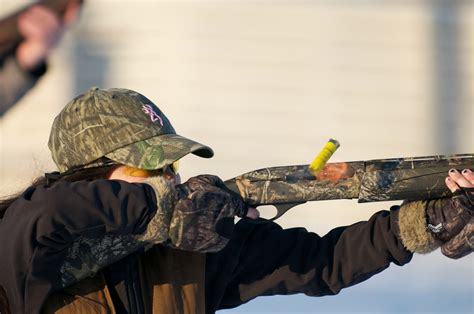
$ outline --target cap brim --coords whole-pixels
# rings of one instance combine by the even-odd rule
[[[205,158],[210,158],[214,155],[213,150],[209,147],[176,134],[164,134],[128,145],[105,155],[108,158],[123,164],[138,168],[151,170],[155,169],[159,169],[171,164],[175,161],[190,153]]]

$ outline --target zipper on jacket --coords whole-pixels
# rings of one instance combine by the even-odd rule
[[[142,295],[140,285],[140,279],[138,275],[137,256],[135,256],[132,262],[127,264],[127,274],[125,284],[128,296],[130,308],[130,314],[140,314],[144,313],[144,309]]]

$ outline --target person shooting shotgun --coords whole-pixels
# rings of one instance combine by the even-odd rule
[[[390,264],[403,265],[409,262],[416,252],[427,253],[441,246],[444,254],[451,258],[459,258],[472,252],[472,225],[474,175],[471,170],[450,170],[445,183],[453,194],[444,198],[408,202],[374,214],[369,220],[337,228],[322,236],[302,228],[283,229],[275,222],[259,218],[257,211],[215,175],[198,175],[181,184],[176,162],[189,153],[209,159],[214,154],[211,148],[177,134],[166,116],[151,100],[133,90],[93,88],[69,102],[53,122],[48,146],[59,171],[45,174],[23,192],[1,202],[0,247],[0,284],[4,288],[1,313],[213,313],[218,310],[236,307],[259,296],[301,293],[311,296],[333,295],[386,269]],[[235,224],[235,216],[242,218]]]

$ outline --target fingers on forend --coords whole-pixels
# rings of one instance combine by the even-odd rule
[[[458,186],[463,187],[472,187],[473,185],[470,181],[465,175],[470,173],[469,172],[469,171],[464,172],[460,172],[455,169],[451,169],[448,174],[450,179],[454,181]]]
[[[461,172],[464,177],[470,182],[472,188],[474,185],[474,172],[470,169],[465,169]]]
[[[454,180],[449,177],[446,177],[445,182],[449,190],[454,193],[455,191],[459,190],[459,187]]]

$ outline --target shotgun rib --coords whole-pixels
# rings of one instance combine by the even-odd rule
[[[457,154],[459,155],[417,157],[384,159],[376,160],[328,163],[315,177],[307,165],[284,166],[265,168],[249,172],[225,182],[226,186],[241,195],[251,206],[268,205],[276,205],[278,213],[273,219],[278,218],[293,206],[309,201],[341,199],[358,199],[358,202],[368,202],[398,200],[416,200],[437,198],[450,195],[444,180],[450,168],[463,169],[474,169],[474,154]]]

